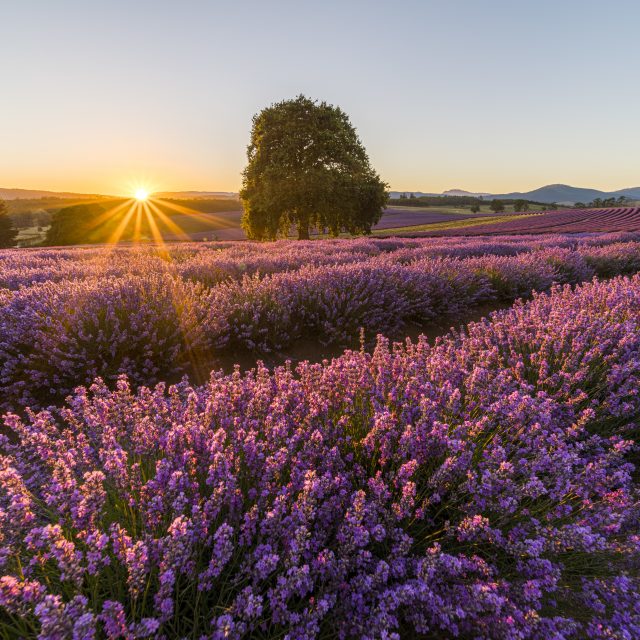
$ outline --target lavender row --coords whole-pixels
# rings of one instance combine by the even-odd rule
[[[77,391],[63,410],[5,418],[9,435],[0,439],[0,636],[55,638],[255,638],[396,640],[408,637],[459,637],[499,640],[640,638],[640,507],[636,466],[640,402],[640,276],[555,290],[429,345],[426,341],[390,348],[383,338],[374,353],[350,352],[328,364],[229,375],[213,374],[208,385],[132,389],[124,377],[112,392],[101,382]]]
[[[531,234],[576,233],[610,232],[636,232],[640,230],[640,207],[621,207],[604,209],[569,209],[546,212],[520,219],[514,216],[510,219],[494,224],[484,224],[457,230],[434,231],[433,235],[457,235],[461,233],[465,235],[494,235],[526,233]]]
[[[166,272],[42,283],[0,295],[0,406],[5,409],[23,406],[44,406],[61,401],[76,385],[89,383],[98,375],[111,382],[122,372],[136,385],[176,380],[185,373],[204,380],[222,355],[244,350],[261,353],[284,350],[297,340],[308,337],[326,344],[352,345],[362,329],[369,340],[379,332],[396,335],[408,324],[461,320],[478,304],[509,301],[548,289],[555,283],[579,283],[598,275],[610,276],[640,271],[640,242],[596,246],[580,245],[576,248],[544,248],[511,256],[488,255],[468,258],[412,258],[408,248],[351,263],[304,267],[263,276],[246,276],[210,287]]]
[[[285,241],[266,244],[242,242],[232,243],[182,244],[148,248],[130,247],[99,248],[29,249],[0,252],[0,289],[14,290],[40,282],[118,277],[135,274],[165,273],[204,283],[209,286],[229,280],[238,280],[246,275],[265,274],[296,270],[304,266],[317,266],[360,262],[378,256],[390,261],[405,262],[422,258],[445,257],[466,257],[486,255],[514,255],[542,248],[575,248],[579,246],[602,246],[623,241],[639,241],[640,235],[632,233],[612,233],[587,236],[551,235],[534,238],[518,236],[496,238],[381,239],[367,238],[333,241],[318,241],[298,243]]]

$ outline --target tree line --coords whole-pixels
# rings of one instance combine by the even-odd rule
[[[7,206],[4,201],[0,200],[0,248],[6,248],[15,246],[18,234],[18,230],[15,225],[12,219],[9,215]]]
[[[391,199],[390,202],[395,205],[404,206],[429,207],[430,206],[469,206],[475,204],[487,204],[482,198],[473,196],[454,196],[450,195],[432,196],[417,196],[412,193],[402,193],[399,197]]]
[[[601,198],[597,198],[589,203],[585,203],[579,202],[575,203],[574,208],[578,209],[593,208],[602,208],[623,206],[631,201],[625,196],[618,196],[620,197]]]
[[[539,202],[531,200],[519,199],[500,199],[486,200],[481,197],[469,196],[452,196],[448,195],[436,196],[418,196],[405,194],[401,194],[399,198],[395,198],[390,201],[391,205],[400,206],[427,207],[440,207],[444,206],[459,207],[464,207],[469,206],[472,212],[479,212],[482,205],[488,205],[491,210],[495,212],[504,211],[506,206],[513,206],[515,212],[524,212],[528,211],[535,206],[538,210],[548,208],[556,207],[555,203],[549,204]]]

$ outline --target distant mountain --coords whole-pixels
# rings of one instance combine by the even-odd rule
[[[485,192],[471,192],[460,189],[450,189],[439,194],[431,193],[403,191],[404,192],[394,191],[390,192],[390,199],[397,199],[404,193],[408,194],[413,193],[416,197],[425,196],[456,196],[479,197],[489,200],[496,199],[522,199],[545,203],[556,203],[560,205],[572,205],[578,202],[589,203],[598,198],[603,199],[624,196],[632,200],[640,200],[640,187],[634,187],[608,192],[590,188],[580,188],[562,184],[552,184],[527,192],[515,192],[500,194],[492,194]]]
[[[640,187],[629,188],[611,192],[607,192],[595,189],[573,187],[569,185],[559,184],[552,184],[527,192],[515,192],[504,194],[495,194],[487,197],[487,199],[525,199],[539,202],[550,203],[556,203],[564,205],[571,205],[577,202],[589,203],[597,198],[603,199],[607,198],[624,196],[631,199],[640,199]]]
[[[397,199],[403,194],[413,194],[417,197],[452,196],[481,197],[487,200],[496,199],[523,199],[546,203],[556,203],[560,205],[570,205],[580,202],[588,203],[597,198],[601,199],[624,196],[632,200],[640,200],[640,187],[632,187],[609,192],[588,188],[580,188],[562,184],[551,184],[526,192],[515,192],[500,194],[492,194],[485,192],[471,192],[461,189],[452,189],[439,193],[415,191],[390,191],[390,199]],[[82,200],[89,199],[111,198],[115,196],[37,190],[0,188],[0,200],[9,200],[53,198]],[[152,195],[161,198],[186,199],[237,199],[239,195],[235,192],[221,191],[197,191],[156,192]]]
[[[636,200],[640,199],[640,187],[633,187],[631,188],[627,188],[616,191],[610,195],[623,196]]]
[[[67,192],[59,192],[44,190],[38,190],[7,188],[0,188],[0,200],[7,200],[35,199],[48,198],[73,199],[75,200],[84,199],[114,198],[113,196],[94,194],[87,194]],[[239,196],[236,192],[184,191],[179,191],[175,192],[159,192],[152,194],[156,197],[163,198],[186,199],[195,199],[224,198],[235,199]]]
[[[86,198],[96,198],[109,197],[96,194],[83,194],[67,192],[59,192],[43,190],[37,190],[0,188],[0,199],[5,200],[30,199],[51,198],[71,199]]]
[[[484,192],[470,192],[465,190],[459,189],[450,189],[442,193],[443,196],[455,196],[478,197],[484,197],[489,196],[492,194]]]

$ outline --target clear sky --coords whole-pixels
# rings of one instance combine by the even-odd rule
[[[376,168],[393,189],[435,191],[453,188],[499,192],[530,189],[555,181],[607,190],[640,185],[640,3],[636,0],[258,0],[1,0],[0,13],[0,186],[122,194],[140,182],[159,190],[238,190],[252,115],[270,103],[302,93],[340,105],[350,116]]]

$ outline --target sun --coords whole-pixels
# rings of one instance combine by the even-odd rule
[[[149,196],[149,193],[146,189],[140,188],[136,190],[134,195],[136,200],[140,202],[142,202],[147,200]]]

